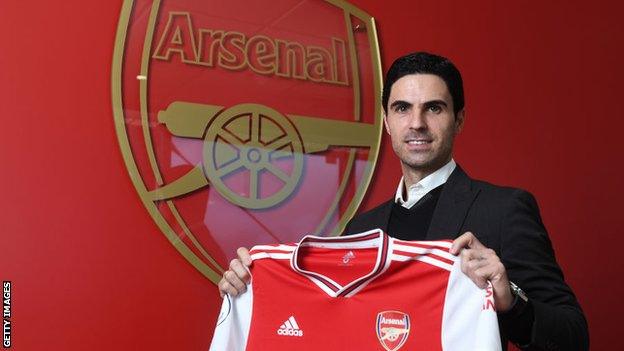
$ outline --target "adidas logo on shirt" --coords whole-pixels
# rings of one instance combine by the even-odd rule
[[[355,253],[354,255],[353,251],[350,251],[344,255],[342,259],[343,264],[348,264],[351,259],[355,258]]]
[[[279,335],[288,336],[293,336],[302,337],[303,335],[303,330],[300,329],[294,317],[295,316],[290,316],[280,327],[277,331],[278,336]]]

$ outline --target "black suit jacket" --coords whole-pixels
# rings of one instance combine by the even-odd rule
[[[498,314],[504,348],[508,339],[513,342],[530,339],[530,344],[521,348],[529,350],[587,350],[589,342],[587,324],[582,311],[572,291],[564,281],[562,272],[556,261],[552,245],[542,222],[536,201],[530,193],[519,189],[497,186],[469,178],[458,165],[447,181],[440,196],[425,240],[453,239],[470,230],[482,243],[496,252],[507,270],[509,279],[518,285],[529,297],[533,309],[534,321],[531,329],[531,320],[517,315]],[[369,211],[355,217],[346,225],[345,234],[353,234],[376,228],[387,231],[393,199]]]

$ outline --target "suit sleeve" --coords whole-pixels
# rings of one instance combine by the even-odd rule
[[[510,280],[523,289],[529,298],[529,305],[517,314],[499,314],[501,328],[509,339],[524,350],[589,350],[589,340],[587,323],[580,306],[570,287],[565,283],[562,271],[556,261],[552,245],[541,219],[538,207],[534,197],[530,193],[520,190],[516,190],[510,200],[505,213],[505,217],[501,225],[501,259],[506,268]]]

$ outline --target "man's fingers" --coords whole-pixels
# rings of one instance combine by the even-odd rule
[[[478,260],[483,259],[481,252],[478,250],[466,248],[460,251],[461,260],[467,262],[473,260]]]
[[[222,278],[218,284],[219,290],[221,296],[222,298],[225,294],[229,294],[231,296],[237,296],[238,294],[238,290],[237,290],[224,278]]]
[[[491,263],[486,259],[473,259],[473,260],[462,262],[462,271],[480,288],[485,288],[493,273],[493,268]]]
[[[450,249],[450,253],[454,255],[458,255],[461,250],[465,248],[478,249],[486,248],[474,235],[472,232],[466,232],[454,240]]]
[[[234,282],[238,280],[239,280],[245,284],[249,282],[250,278],[250,275],[248,270],[239,259],[233,259],[230,263],[229,268],[231,269],[228,271],[232,271],[235,275],[237,279],[234,279]],[[234,283],[231,280],[230,283]]]
[[[233,288],[237,290],[238,293],[243,293],[246,289],[246,282],[245,282],[239,278],[237,274],[231,270],[229,270],[224,273],[224,278]]]
[[[249,267],[251,264],[251,257],[247,248],[241,247],[237,249],[237,255],[239,260],[247,267]]]
[[[487,285],[487,281],[496,280],[505,269],[496,254],[493,250],[487,248],[475,249],[465,248],[460,252],[461,260],[461,269],[475,284],[481,288],[485,288]]]
[[[236,296],[241,293],[245,292],[246,288],[246,281],[241,280],[237,273],[235,273],[232,269],[225,272],[224,273],[222,278],[218,284],[220,295],[228,294],[232,296]],[[247,281],[249,281],[249,275],[245,268],[240,268],[245,272]],[[239,261],[238,266],[242,267]]]
[[[224,274],[218,285],[221,296],[227,293],[232,296],[236,296],[246,290],[246,285],[250,280],[251,277],[248,268],[251,264],[251,258],[249,252],[246,248],[241,247],[237,251],[238,258],[231,261],[229,265],[229,269]]]
[[[487,265],[475,270],[474,274],[478,279],[485,278],[483,285],[481,285],[481,280],[473,280],[479,287],[484,288],[487,286],[487,281],[492,283],[493,292],[497,310],[504,312],[509,310],[513,302],[514,296],[511,294],[510,285],[505,269],[502,263],[497,258],[491,260],[491,262]]]
[[[450,249],[450,253],[454,255],[458,255],[461,250],[462,249],[468,246],[469,242],[472,240],[473,234],[470,232],[466,232],[454,240]]]
[[[477,240],[472,233],[468,232],[455,240],[450,252],[456,254],[460,254],[461,264],[461,269],[479,288],[486,289],[489,280],[492,284],[496,306],[501,311],[507,311],[513,302],[513,296],[510,290],[506,270],[503,264],[495,251],[486,247]]]
[[[476,257],[478,258],[474,258],[464,261],[466,262],[462,265],[465,270],[464,274],[465,273],[474,271],[489,264],[489,262],[486,258],[482,257]],[[462,254],[463,256],[463,251]]]
[[[477,262],[478,261],[487,261],[493,257],[497,257],[495,251],[488,249],[475,249],[465,248],[460,251],[460,256],[462,263],[465,263],[473,261]]]
[[[488,286],[487,285],[488,280],[482,275],[478,274],[475,272],[470,277],[471,279],[479,288],[484,289]]]

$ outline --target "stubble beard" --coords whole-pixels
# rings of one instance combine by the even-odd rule
[[[403,173],[410,172],[419,175],[423,177],[434,172],[449,162],[452,157],[453,144],[451,141],[450,145],[444,145],[444,150],[440,150],[437,153],[432,150],[424,152],[418,152],[410,153],[409,151],[395,148],[395,152],[399,158],[403,169]]]

